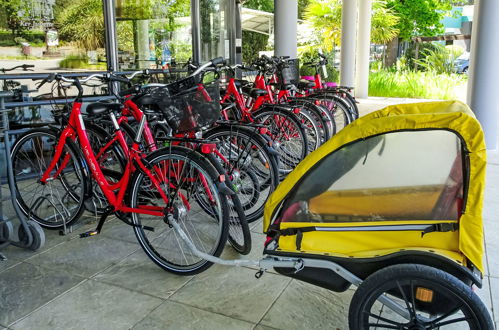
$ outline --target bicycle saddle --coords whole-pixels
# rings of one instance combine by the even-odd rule
[[[112,103],[96,102],[88,105],[86,109],[87,114],[91,116],[93,115],[97,115],[105,113],[112,111],[120,111],[122,105],[118,103]]]
[[[303,81],[298,82],[297,87],[302,90],[307,89],[313,88],[315,85],[315,83],[310,81],[305,81],[301,80]]]
[[[248,94],[253,98],[257,98],[259,97],[267,94],[267,90],[263,89],[254,88],[246,87],[247,86],[243,87],[243,91]]]

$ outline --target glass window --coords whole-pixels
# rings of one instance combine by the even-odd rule
[[[232,0],[200,0],[200,19],[201,57],[201,61],[202,63],[210,60],[216,57],[223,57],[229,60],[230,56],[229,19],[229,2]]]
[[[190,15],[190,0],[174,0],[170,1],[158,0],[117,0],[116,7],[120,70],[164,67],[169,66],[175,63],[185,63],[192,55],[191,20]]]
[[[462,203],[463,189],[463,172],[460,140],[453,132],[441,130],[417,131],[395,132],[368,138],[345,146],[325,158],[315,168],[310,171],[294,189],[281,214],[281,221],[334,222],[400,220],[457,220]]]

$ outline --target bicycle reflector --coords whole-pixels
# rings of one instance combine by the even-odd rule
[[[422,302],[428,303],[432,302],[433,298],[433,290],[421,287],[418,287],[416,290],[416,296],[415,294],[416,299]]]
[[[216,144],[202,144],[201,147],[201,152],[204,154],[209,154],[215,151],[216,147]]]

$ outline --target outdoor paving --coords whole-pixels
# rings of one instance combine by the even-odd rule
[[[135,240],[132,229],[117,220],[111,220],[104,228],[104,233],[94,238],[80,239],[75,235],[95,226],[93,221],[64,237],[53,231],[46,231],[47,244],[41,251],[32,252],[9,246],[1,251],[9,260],[0,262],[0,329],[112,329],[252,329],[259,330],[282,329],[347,329],[348,306],[354,290],[350,289],[343,293],[337,293],[270,272],[259,279],[255,278],[256,269],[215,266],[196,276],[180,277],[163,271],[149,260]],[[485,227],[486,267],[483,289],[476,291],[492,313],[497,326],[499,320],[499,216],[497,212],[499,205],[499,153],[491,152],[489,156],[484,212]],[[361,101],[360,107],[363,114],[393,103],[406,103],[414,100],[374,98]],[[248,257],[255,259],[261,256],[263,239],[261,220],[251,225],[254,248]],[[226,259],[239,257],[227,247],[223,255]],[[87,222],[93,219],[88,215]]]

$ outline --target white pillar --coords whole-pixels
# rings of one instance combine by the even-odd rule
[[[356,75],[355,96],[361,98],[368,98],[368,85],[370,57],[370,48],[371,26],[372,4],[372,0],[360,0],[359,5],[359,14],[358,25],[357,44]]]
[[[469,82],[472,86],[471,91],[470,106],[475,113],[483,128],[484,129],[487,149],[496,149],[497,139],[497,131],[499,124],[499,95],[498,91],[499,81],[499,62],[496,55],[499,54],[499,16],[499,0],[480,0],[478,12],[478,17],[474,16],[472,36],[475,39],[471,51],[471,66],[472,75]]]
[[[138,66],[140,68],[149,68],[150,66],[149,58],[150,58],[149,32],[149,20],[137,20],[137,44]]]
[[[275,47],[274,52],[274,56],[288,56],[293,59],[297,58],[297,30],[298,8],[297,0],[274,0],[274,43]]]
[[[469,58],[468,78],[467,91],[467,96],[466,101],[469,106],[471,103],[472,84],[471,83],[473,72],[474,62],[475,58],[474,56]],[[476,36],[478,32],[478,24],[475,24],[476,20],[472,25],[471,30],[472,38],[471,36],[470,52],[474,49],[476,48]],[[474,3],[474,7],[473,16],[474,18],[478,18],[479,3],[480,1],[479,0],[475,0]]]
[[[340,84],[344,86],[354,87],[355,81],[355,63],[356,33],[357,11],[357,0],[343,0],[342,9],[342,19],[341,42],[340,71]]]

